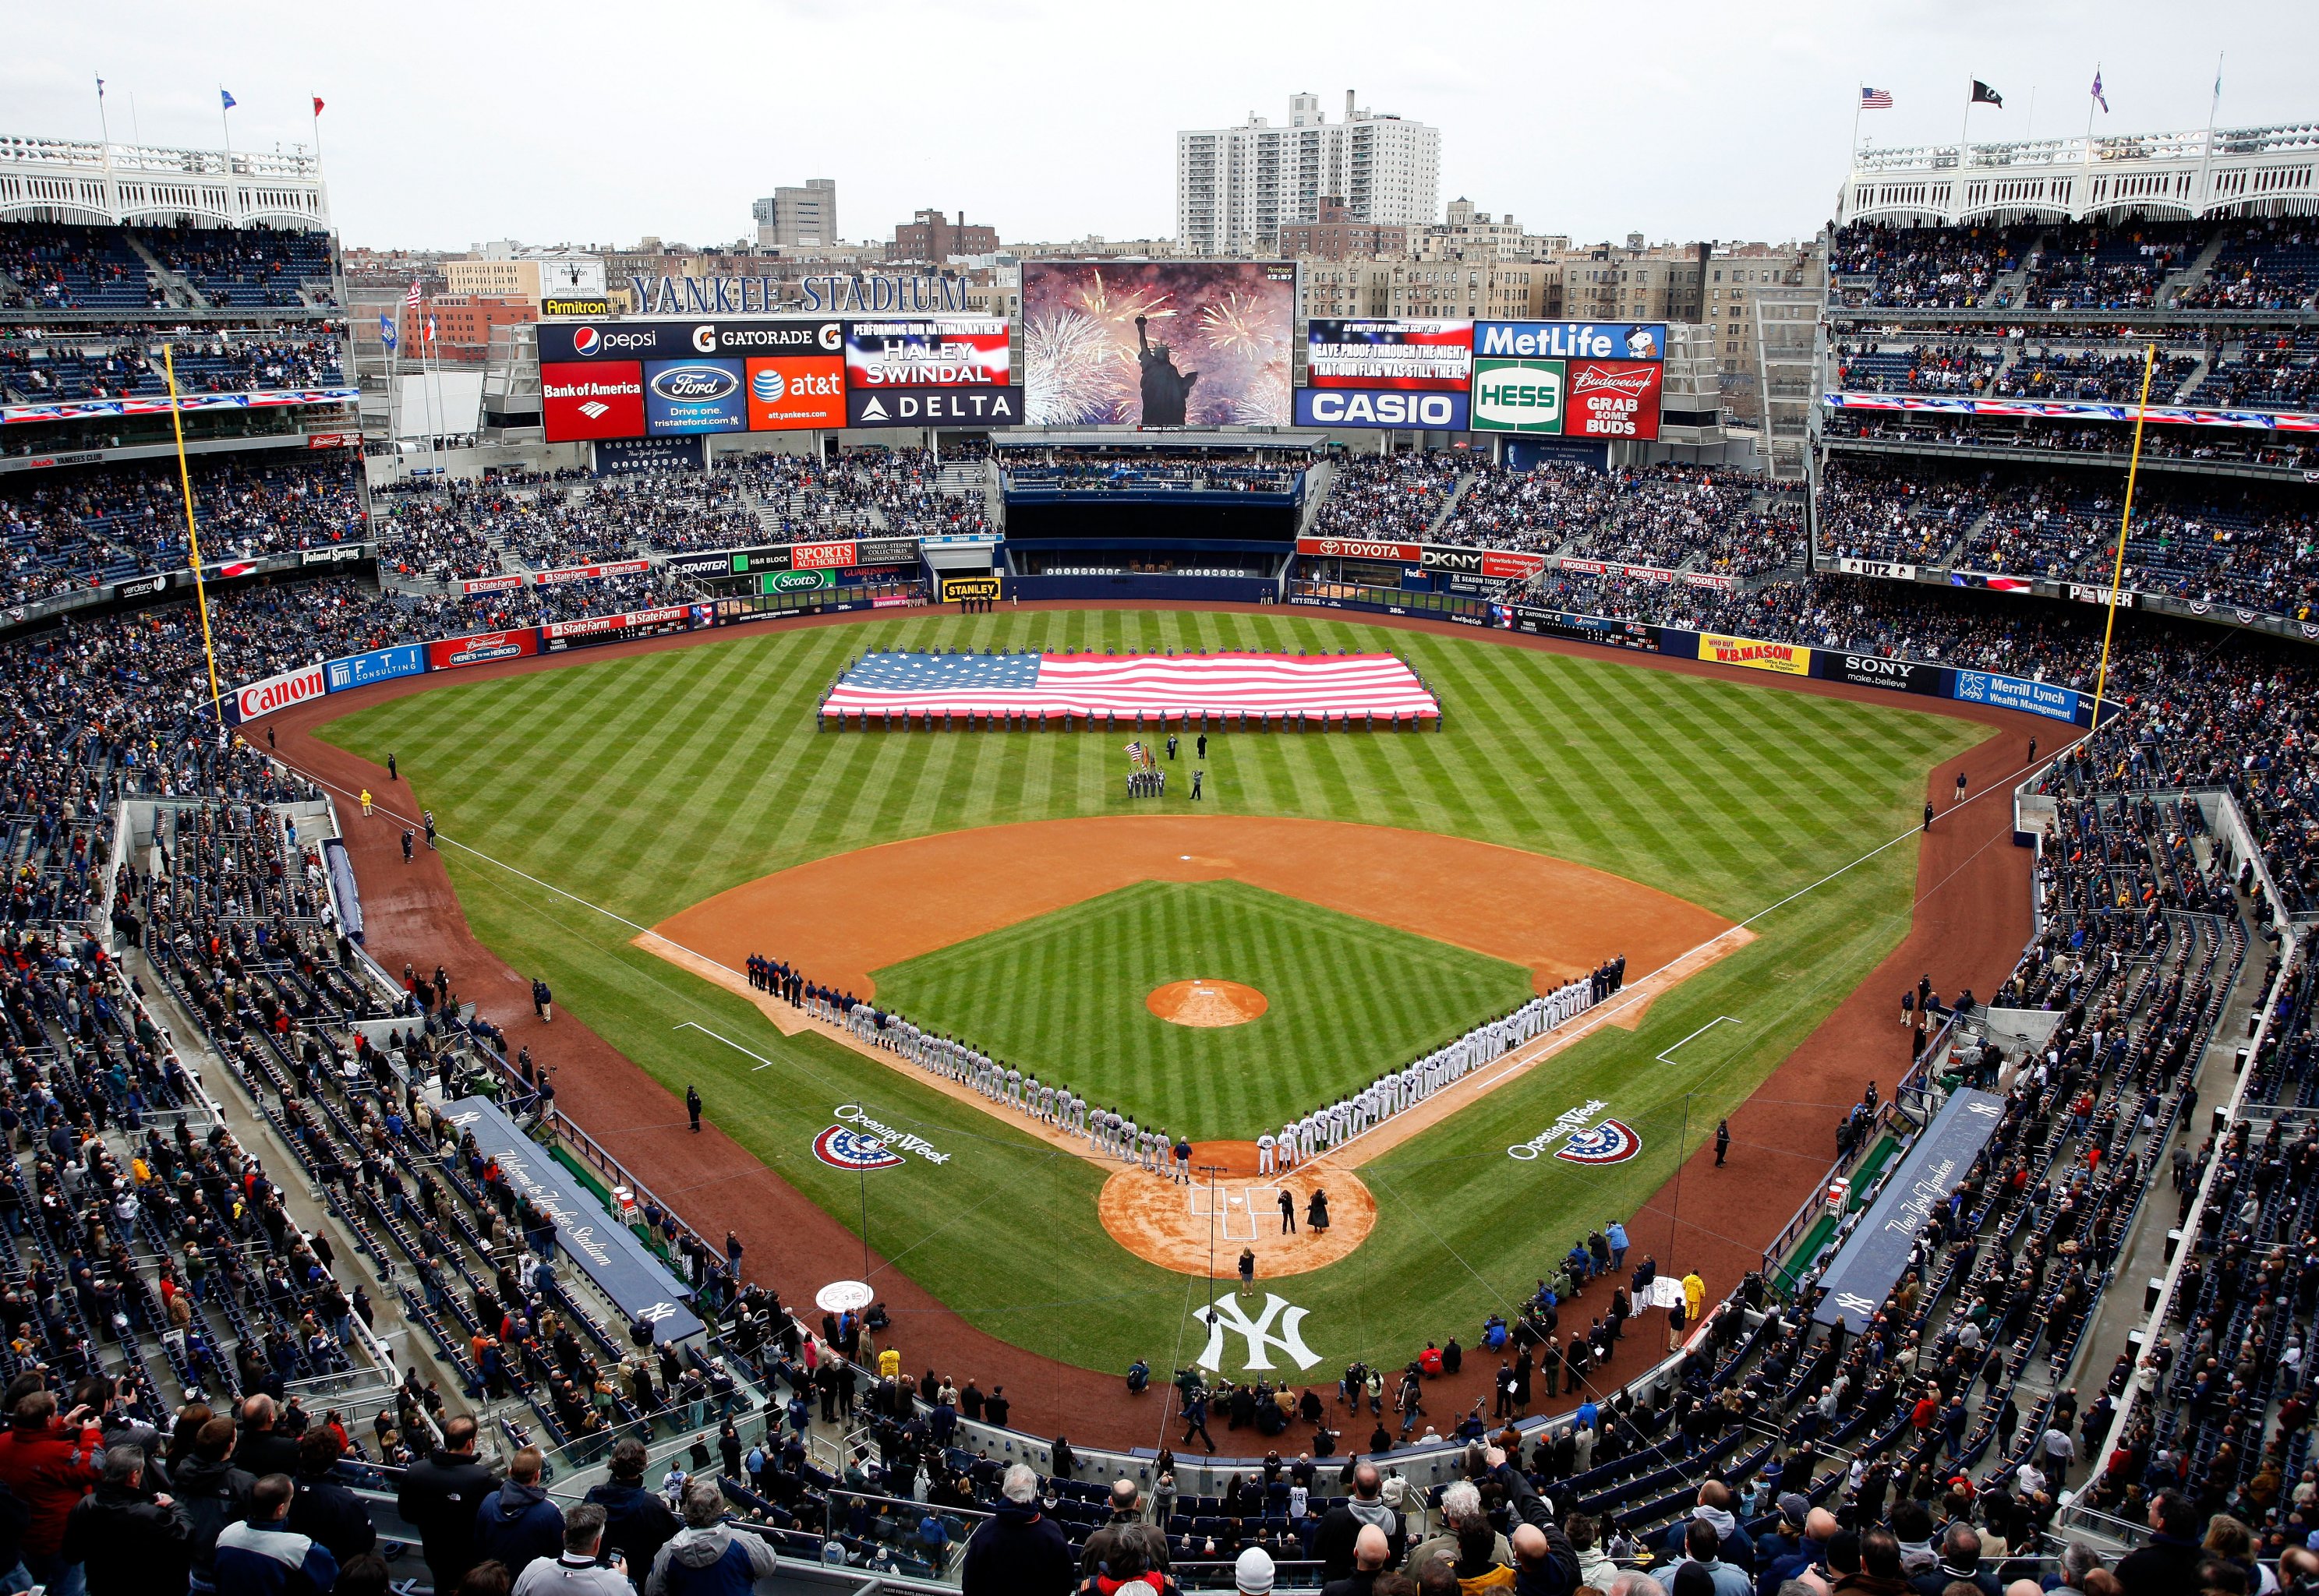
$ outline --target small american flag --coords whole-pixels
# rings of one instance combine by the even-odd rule
[[[1893,97],[1890,90],[1863,86],[1861,90],[1860,110],[1888,110],[1893,108]]]

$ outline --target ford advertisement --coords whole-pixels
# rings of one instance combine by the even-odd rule
[[[644,410],[647,433],[653,437],[744,431],[748,422],[744,362],[737,359],[702,358],[672,361],[647,361],[644,366]]]

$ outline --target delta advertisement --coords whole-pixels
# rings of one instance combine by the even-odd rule
[[[1021,266],[1024,385],[1029,426],[1129,426],[1141,428],[1289,425],[1295,413],[1292,397],[1296,266],[1289,262],[1104,262],[1024,261]]]

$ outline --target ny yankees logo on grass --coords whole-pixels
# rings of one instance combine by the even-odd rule
[[[1300,1328],[1308,1310],[1292,1305],[1277,1295],[1268,1293],[1262,1311],[1252,1321],[1235,1296],[1220,1298],[1212,1308],[1193,1308],[1192,1316],[1206,1324],[1209,1332],[1205,1348],[1196,1361],[1200,1367],[1220,1371],[1227,1333],[1243,1337],[1247,1350],[1241,1366],[1247,1370],[1266,1371],[1275,1366],[1267,1354],[1277,1349],[1302,1369],[1309,1370],[1321,1360],[1304,1345]],[[1271,1330],[1276,1318],[1279,1319],[1279,1334]]]

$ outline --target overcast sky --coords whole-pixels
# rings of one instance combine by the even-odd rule
[[[2139,132],[2204,126],[2219,50],[2224,126],[2319,120],[2319,5],[2040,4],[2035,0],[1858,0],[1840,5],[1385,4],[1178,0],[1159,6],[1000,0],[966,5],[883,0],[447,5],[420,0],[357,7],[230,2],[219,7],[97,3],[13,7],[0,67],[1,133],[95,137],[100,74],[113,138],[215,148],[222,139],[218,86],[231,91],[237,149],[311,142],[310,95],[326,99],[320,133],[335,219],[349,245],[459,247],[487,238],[629,244],[646,232],[702,245],[749,233],[751,199],[813,176],[836,179],[844,236],[884,238],[919,206],[960,210],[1013,241],[1172,233],[1174,131],[1285,116],[1290,94],[1311,89],[1335,120],[1349,87],[1368,105],[1442,129],[1442,194],[1575,239],[1791,239],[1825,220],[1845,166],[1859,82],[1890,90],[1897,107],[1859,119],[1863,142],[1954,141],[1972,77],[2001,91],[2005,108],[1972,113],[1975,140],[2082,132],[2098,59],[2113,111],[2096,128]]]

